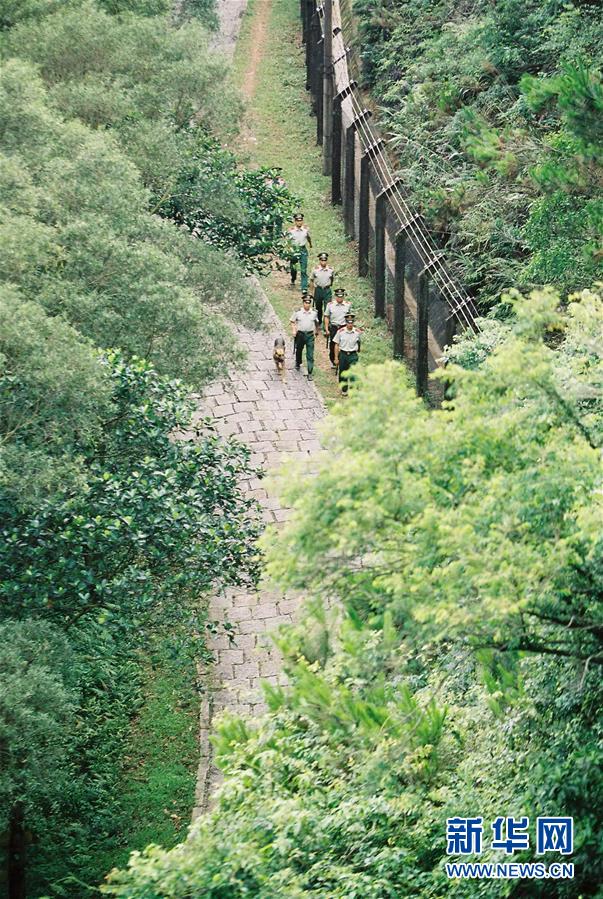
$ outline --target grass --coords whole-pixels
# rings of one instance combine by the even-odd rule
[[[134,721],[124,755],[126,765],[121,785],[120,817],[130,825],[119,836],[124,847],[107,846],[105,852],[99,853],[98,870],[108,871],[113,867],[124,867],[131,851],[142,850],[152,842],[169,849],[185,838],[194,801],[199,750],[198,741],[199,696],[195,688],[196,671],[192,660],[175,663],[159,649],[154,664],[145,666],[144,701],[138,715]]]
[[[392,356],[392,342],[385,323],[373,316],[373,293],[369,281],[357,276],[357,249],[346,237],[340,207],[333,207],[330,201],[330,178],[321,174],[321,148],[316,146],[316,119],[310,115],[310,99],[305,87],[304,51],[301,42],[298,0],[272,0],[269,25],[258,69],[256,89],[248,107],[248,123],[252,138],[245,140],[244,152],[251,164],[281,168],[283,177],[292,193],[298,197],[313,239],[310,261],[315,266],[317,252],[326,251],[337,274],[336,286],[345,286],[357,317],[356,323],[364,330],[362,364],[384,361]],[[299,292],[290,288],[287,275],[275,273],[264,280],[264,288],[278,316],[287,327],[291,313],[299,304]],[[245,17],[234,60],[235,76],[239,84],[243,84],[252,53],[253,26],[264,0],[251,0]],[[339,395],[335,378],[330,369],[324,341],[319,340],[315,383],[329,406],[338,401]]]
[[[131,732],[128,770],[124,785],[124,804],[129,811],[132,829],[128,839],[129,849],[142,849],[150,842],[158,842],[168,849],[185,837],[193,804],[199,751],[198,736],[199,697],[195,685],[196,672],[191,660],[189,670],[171,664],[148,670],[145,701]]]
[[[145,653],[116,662],[109,700],[101,690],[86,703],[89,713],[77,738],[89,754],[74,766],[75,781],[64,821],[60,809],[48,818],[49,828],[33,836],[28,859],[28,894],[43,899],[83,899],[98,894],[98,885],[112,868],[126,866],[130,853],[153,843],[170,848],[185,839],[194,800],[199,753],[198,734],[199,697],[196,687],[196,664],[187,651],[175,653],[174,632],[167,635],[151,633]]]

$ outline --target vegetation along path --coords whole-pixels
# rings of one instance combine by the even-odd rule
[[[271,359],[274,337],[282,332],[273,311],[268,310],[265,333],[240,329],[239,337],[249,353],[246,369],[228,381],[212,383],[205,391],[201,411],[214,417],[220,436],[233,436],[247,444],[252,451],[251,463],[270,472],[287,459],[307,459],[321,448],[314,427],[324,413],[324,406],[313,384],[308,382],[303,372],[289,371],[287,381],[282,384]],[[230,624],[228,632],[222,629],[210,642],[214,658],[213,670],[202,672],[207,687],[201,712],[201,753],[194,818],[207,808],[212,789],[219,779],[219,773],[212,765],[212,752],[209,738],[214,717],[224,709],[245,715],[254,715],[263,711],[260,679],[274,684],[282,682],[279,654],[270,637],[270,632],[292,619],[298,601],[272,589],[264,582],[256,591],[229,589],[210,602],[210,618]],[[267,522],[284,522],[288,514],[276,497],[268,492],[262,479],[252,478],[246,482],[246,488],[262,505]]]

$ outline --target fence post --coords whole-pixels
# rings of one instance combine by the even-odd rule
[[[375,274],[374,297],[374,309],[376,317],[385,317],[386,311],[386,297],[385,282],[386,270],[385,247],[387,208],[388,197],[400,182],[398,178],[384,187],[376,197],[375,220]]]
[[[402,231],[396,235],[395,254],[394,304],[393,315],[393,359],[402,359],[404,355],[404,345],[405,315],[404,300],[406,273],[406,233]]]
[[[309,67],[310,77],[310,91],[312,95],[312,115],[317,115],[318,101],[318,86],[320,75],[319,70],[320,64],[318,60],[318,43],[320,36],[320,23],[318,19],[318,13],[314,12],[310,21],[309,47],[310,63]]]
[[[368,274],[369,250],[369,203],[370,169],[369,154],[366,152],[361,155],[360,172],[359,211],[359,223],[358,240],[359,244],[358,267],[358,274],[363,277]]]
[[[304,36],[306,63],[306,90],[310,90],[312,86],[312,43],[314,39],[313,18],[314,0],[304,0],[303,12],[304,32]]]
[[[331,172],[331,201],[333,205],[341,204],[342,199],[341,184],[341,166],[342,156],[341,152],[342,130],[342,121],[341,96],[337,95],[333,101],[332,153]]]
[[[376,317],[385,317],[385,231],[387,212],[387,191],[382,191],[376,196],[375,213],[375,273],[374,296],[374,313]]]
[[[344,222],[346,236],[350,239],[354,239],[356,235],[355,228],[355,192],[356,188],[355,173],[356,136],[361,122],[369,118],[371,114],[370,110],[365,109],[356,115],[351,125],[347,127],[345,135],[345,167],[344,190]],[[356,86],[356,82],[350,82],[346,94],[351,93]]]
[[[344,190],[344,221],[346,236],[353,239],[355,235],[355,219],[354,206],[355,184],[355,148],[356,132],[355,125],[352,124],[346,128],[345,137],[345,167]]]
[[[322,146],[323,140],[323,87],[322,80],[323,58],[324,54],[323,49],[323,38],[319,37],[317,44],[316,61],[316,104],[317,126],[317,133],[316,140],[318,145]]]
[[[370,161],[385,143],[380,139],[365,149],[361,157],[360,176],[359,205],[359,217],[358,240],[359,245],[358,270],[360,276],[368,275],[369,261],[369,202],[370,180]]]
[[[332,20],[333,0],[324,0],[323,9],[323,120],[323,140],[322,171],[324,175],[330,175],[332,166],[333,90],[333,54],[332,50],[333,28]]]
[[[429,277],[424,270],[419,276],[419,283],[417,309],[417,347],[416,370],[416,388],[419,396],[423,396],[427,393],[428,377],[428,316],[429,294]]]

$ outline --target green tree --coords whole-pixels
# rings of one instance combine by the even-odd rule
[[[25,881],[27,841],[26,832],[34,828],[41,809],[56,802],[67,784],[66,757],[66,730],[73,717],[77,698],[73,685],[69,645],[60,631],[46,623],[36,621],[0,623],[0,832],[8,832],[8,899],[26,899]]]
[[[0,235],[4,250],[0,268],[0,564],[3,580],[0,630],[14,652],[0,651],[0,791],[10,845],[11,899],[27,894],[80,897],[104,874],[108,853],[122,851],[130,829],[121,793],[133,720],[141,706],[148,658],[185,660],[187,673],[205,652],[206,593],[211,588],[254,581],[257,565],[255,505],[242,496],[238,480],[249,473],[246,450],[232,441],[222,442],[200,418],[190,391],[241,359],[231,324],[258,325],[264,312],[261,297],[241,266],[236,241],[225,252],[156,215],[179,184],[190,146],[203,137],[231,134],[241,106],[227,80],[225,63],[209,51],[206,31],[197,23],[172,28],[164,0],[72,3],[25,3],[17,10],[0,8],[2,53],[0,96]],[[227,211],[237,222],[252,213],[242,204],[234,162],[229,179],[197,180],[195,203]],[[212,24],[213,2],[182,4],[183,20],[195,14]],[[20,755],[29,774],[17,777]],[[29,847],[26,871],[24,838]]]
[[[77,116],[94,127],[119,127],[127,121],[171,122],[177,132],[192,121],[221,135],[234,135],[241,104],[233,86],[227,77],[228,69],[224,58],[209,49],[207,31],[198,23],[189,23],[176,30],[164,17],[110,16],[90,0],[74,8],[66,8],[37,22],[23,24],[12,30],[5,41],[7,53],[36,64],[53,100],[67,117]]]
[[[22,300],[16,291],[2,286],[0,294],[0,466],[2,490],[19,506],[24,504],[29,507],[43,496],[69,484],[79,488],[84,484],[83,460],[78,451],[84,441],[91,441],[100,436],[103,420],[111,418],[110,384],[106,368],[101,365],[95,348],[64,321],[48,316],[40,306]]]
[[[185,385],[162,377],[140,360],[124,361],[116,352],[94,360],[107,398],[102,417],[91,403],[92,426],[86,427],[86,405],[80,411],[69,408],[70,391],[78,398],[75,382],[65,378],[69,358],[49,353],[50,368],[35,369],[40,350],[23,325],[22,340],[34,349],[21,363],[15,417],[22,407],[33,408],[45,385],[60,391],[46,410],[39,400],[40,412],[26,435],[6,434],[7,442],[25,465],[25,472],[9,472],[0,492],[1,619],[7,630],[19,619],[31,630],[31,645],[55,674],[55,666],[42,638],[45,626],[70,643],[64,659],[80,696],[69,720],[56,723],[56,738],[63,754],[48,758],[48,797],[57,786],[53,802],[39,799],[34,778],[22,783],[33,845],[27,877],[41,892],[80,897],[83,876],[94,882],[103,875],[97,857],[110,846],[121,846],[128,825],[121,812],[120,777],[124,767],[123,746],[142,698],[140,670],[154,645],[171,637],[170,654],[203,657],[207,619],[204,596],[211,588],[254,581],[257,563],[255,506],[240,492],[239,479],[248,473],[246,448],[221,441],[204,422],[191,420],[196,408]],[[54,480],[32,496],[28,466],[38,461],[18,452],[20,438],[28,447],[49,434],[43,450],[54,464],[53,433],[66,435],[58,447],[77,472],[53,470]],[[24,715],[37,716],[37,697],[24,688],[19,707]],[[35,305],[32,321],[43,324],[37,339],[43,343],[48,320]],[[70,415],[81,425],[80,433],[69,434]],[[58,331],[72,337],[68,326],[57,321]],[[44,739],[31,751],[44,757]],[[52,331],[46,345],[53,351]],[[22,737],[34,741],[33,730]]]
[[[256,573],[253,541],[258,529],[253,516],[254,503],[244,498],[236,481],[247,469],[248,452],[242,445],[222,442],[210,432],[198,433],[191,421],[195,406],[183,384],[161,378],[141,360],[127,363],[112,353],[103,362],[111,382],[112,415],[101,423],[100,433],[87,442],[83,433],[75,451],[81,458],[81,483],[71,488],[67,483],[33,510],[16,506],[10,494],[2,496],[2,617],[18,618],[46,616],[63,625],[77,622],[84,616],[115,618],[120,627],[131,628],[147,614],[170,613],[170,603],[193,601],[214,584],[245,583]]]
[[[17,285],[25,299],[40,303],[51,315],[60,315],[99,346],[119,346],[124,352],[149,359],[161,369],[199,385],[240,358],[227,316],[258,323],[263,313],[255,288],[244,280],[242,270],[210,248],[189,249],[190,238],[148,212],[149,195],[140,181],[136,167],[125,157],[110,134],[92,131],[76,121],[65,123],[51,110],[44,87],[28,65],[14,58],[5,64],[0,92],[0,120],[2,127],[1,149],[7,157],[3,199],[9,210],[5,218],[10,254],[4,277]],[[193,272],[181,260],[196,258]],[[26,206],[14,213],[24,195]],[[199,266],[205,282],[200,288]]]
[[[384,0],[378,3],[355,0],[365,76],[382,108],[383,123],[389,128],[404,181],[444,246],[451,265],[485,312],[498,303],[501,292],[514,285],[525,292],[548,283],[564,293],[587,287],[601,276],[601,221],[600,46],[603,39],[602,19],[595,4],[505,0],[498,2],[427,2],[423,0]]]
[[[327,445],[347,474],[344,484],[328,484],[328,472],[318,474],[316,490],[323,499],[319,511],[312,491],[304,497],[293,488],[287,492],[298,511],[283,543],[272,556],[272,571],[299,587],[325,594],[335,591],[350,604],[378,616],[389,608],[398,626],[443,636],[469,639],[479,646],[565,655],[591,663],[603,663],[600,628],[601,526],[600,484],[601,408],[598,400],[603,370],[603,321],[600,294],[586,292],[573,298],[564,314],[557,311],[559,297],[552,291],[525,298],[510,296],[518,320],[511,334],[474,370],[450,366],[440,374],[453,386],[454,398],[440,411],[428,412],[408,388],[401,368],[369,370],[361,396],[346,418],[345,436],[333,427]],[[568,343],[562,351],[548,346],[543,336],[561,331]],[[292,551],[301,563],[293,568],[286,562]]]
[[[249,270],[260,271],[284,250],[282,225],[293,209],[293,199],[273,170],[243,171],[234,155],[222,149],[218,139],[234,138],[242,106],[230,82],[223,57],[209,50],[206,32],[201,26],[189,23],[175,30],[164,19],[114,18],[90,3],[14,29],[6,43],[10,52],[38,65],[48,90],[49,99],[68,118],[76,117],[95,129],[111,129],[127,156],[135,163],[150,194],[149,203],[151,210],[185,225],[201,242],[238,255]]]

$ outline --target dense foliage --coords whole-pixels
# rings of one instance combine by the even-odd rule
[[[600,67],[603,24],[598,3],[542,0],[465,3],[461,0],[354,0],[366,81],[382,107],[403,178],[448,255],[459,277],[477,296],[483,310],[497,302],[501,291],[511,286],[525,289],[549,283],[566,292],[586,287],[602,272],[603,207],[601,197],[603,150],[603,90]]]
[[[106,893],[126,899],[184,899],[188,897],[303,897],[374,899],[459,895],[459,885],[445,876],[447,816],[483,816],[487,824],[482,861],[504,860],[504,854],[489,847],[489,825],[498,815],[574,815],[576,830],[574,881],[530,881],[529,896],[600,895],[599,837],[603,794],[600,704],[603,690],[601,443],[602,436],[603,316],[600,292],[575,296],[564,314],[557,309],[559,298],[551,291],[507,298],[516,313],[510,333],[469,368],[451,365],[445,373],[452,395],[441,410],[428,410],[409,387],[403,368],[393,363],[367,370],[345,409],[332,417],[325,434],[329,465],[321,467],[314,483],[288,476],[285,491],[296,512],[283,533],[265,535],[271,573],[285,585],[330,599],[328,610],[315,598],[302,621],[281,639],[291,686],[266,689],[271,713],[256,727],[235,719],[223,722],[215,746],[227,776],[213,813],[193,829],[186,843],[168,853],[153,848],[132,857],[128,871],[113,872]],[[463,896],[525,896],[526,882],[464,880]],[[513,859],[535,860],[532,845]]]
[[[203,249],[196,248],[197,264],[189,274],[198,290],[212,281],[211,270],[224,268],[224,258],[211,253],[211,246],[227,250],[244,261],[248,270],[261,270],[281,248],[281,223],[292,207],[292,200],[272,170],[240,171],[234,155],[222,149],[218,139],[233,139],[240,119],[241,101],[227,78],[225,60],[209,50],[207,33],[201,25],[189,22],[174,30],[163,17],[112,16],[88,0],[75,8],[69,7],[38,22],[26,22],[13,29],[5,40],[6,50],[37,65],[47,89],[49,103],[65,116],[78,118],[96,131],[109,129],[135,165],[146,189],[145,207],[183,225],[203,240]],[[241,304],[250,317],[253,303]],[[221,309],[228,314],[228,291]]]
[[[101,841],[114,841],[128,829],[119,808],[119,778],[124,764],[120,757],[131,720],[140,703],[140,652],[147,652],[162,634],[171,634],[172,652],[203,654],[204,612],[198,598],[214,583],[239,583],[253,577],[254,535],[249,503],[240,494],[236,479],[245,469],[245,451],[239,446],[225,444],[209,433],[198,435],[190,422],[193,406],[182,385],[162,379],[141,361],[127,364],[114,355],[106,359],[111,413],[93,441],[80,443],[79,481],[22,510],[10,495],[1,497],[0,607],[5,631],[18,626],[31,629],[31,653],[42,668],[40,694],[22,683],[23,716],[42,732],[38,743],[27,728],[19,738],[34,754],[25,767],[11,730],[4,738],[9,756],[21,758],[12,779],[10,765],[2,769],[10,804],[2,803],[3,811],[22,806],[26,813],[26,826],[34,841],[30,851],[33,862],[32,883],[43,889],[46,878],[76,876],[88,884],[103,873],[94,867],[93,848]],[[71,718],[60,727],[53,720],[53,752],[48,752],[44,730],[53,711],[51,686],[56,680],[57,704],[63,717],[65,670],[78,699],[71,699]],[[42,623],[69,649],[61,657],[60,677],[43,637]],[[10,705],[18,687],[6,681],[5,724],[17,729],[16,708]],[[188,428],[190,436],[174,441],[173,433]],[[36,668],[25,667],[24,676],[37,679]],[[16,664],[2,658],[2,672]]]
[[[190,393],[241,359],[232,324],[258,325],[264,312],[256,289],[245,273],[249,233],[262,242],[265,259],[273,252],[271,226],[247,225],[259,209],[269,218],[274,208],[259,176],[250,173],[246,205],[240,200],[244,175],[233,162],[212,181],[200,171],[188,184],[190,201],[207,216],[220,215],[233,234],[221,244],[200,229],[182,229],[169,208],[194,147],[205,146],[212,158],[222,159],[219,140],[232,135],[241,109],[223,61],[210,51],[206,27],[216,24],[212,1],[181,3],[178,28],[165,0],[38,2],[0,4],[0,234],[3,250],[0,269],[0,841],[9,848],[8,894],[22,897],[26,874],[28,894],[79,897],[92,891],[106,869],[109,849],[124,845],[130,831],[121,796],[128,741],[154,658],[192,672],[191,657],[204,654],[204,596],[214,585],[247,583],[256,577],[256,513],[237,485],[248,469],[248,452],[233,442],[223,443],[200,420]],[[275,210],[288,202],[284,194],[275,199]]]
[[[186,595],[193,600],[213,584],[246,582],[254,532],[248,520],[253,507],[240,495],[236,478],[245,467],[248,452],[242,445],[224,444],[211,434],[198,433],[191,423],[195,405],[179,382],[167,382],[141,362],[126,364],[112,354],[105,362],[112,388],[111,417],[104,421],[101,433],[92,443],[78,443],[82,482],[55,492],[51,498],[36,503],[35,509],[20,509],[11,498],[1,506],[2,536],[0,555],[0,606],[3,615],[13,618],[44,617],[67,626],[90,614],[126,627],[138,626],[150,610],[165,608],[173,618]],[[189,429],[189,436],[173,440],[173,434]]]

